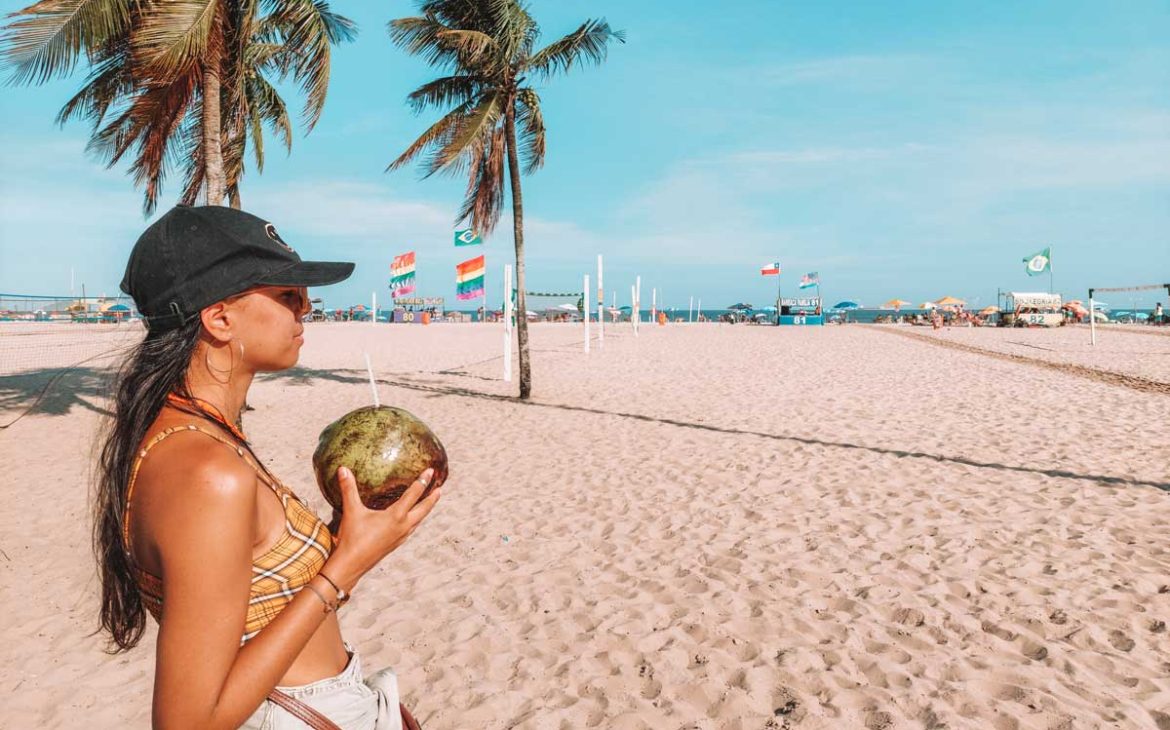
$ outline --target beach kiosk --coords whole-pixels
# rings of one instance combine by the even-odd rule
[[[811,297],[781,298],[778,320],[778,325],[815,325],[819,326],[824,324],[822,300],[818,295]]]
[[[421,324],[439,320],[444,316],[444,297],[405,297],[394,299],[394,307],[391,322],[396,323],[408,323]],[[425,323],[422,315],[427,314]]]
[[[1000,325],[1017,327],[1038,326],[1050,327],[1063,325],[1064,319],[1061,295],[1041,292],[1008,292],[1005,298],[1005,305],[1001,316]]]

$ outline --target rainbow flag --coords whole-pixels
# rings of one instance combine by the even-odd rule
[[[461,300],[467,300],[477,298],[484,295],[484,283],[485,257],[482,255],[456,265],[456,299]]]
[[[415,252],[412,251],[401,255],[395,256],[391,265],[391,279],[390,283],[391,295],[396,298],[415,292]]]

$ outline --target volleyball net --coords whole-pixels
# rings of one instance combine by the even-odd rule
[[[129,297],[85,297],[29,295],[0,293],[0,377],[44,373],[49,374],[80,364],[98,367],[109,367],[130,347],[138,343],[146,333]]]

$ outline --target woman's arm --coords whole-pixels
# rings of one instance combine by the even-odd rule
[[[164,609],[157,648],[153,725],[162,730],[237,728],[253,713],[290,667],[325,618],[324,603],[310,590],[301,590],[279,615],[244,647],[240,647],[249,599],[257,488],[256,473],[229,451],[194,449],[166,461],[166,473],[155,476],[176,485],[156,513],[152,532],[165,538],[157,541],[162,568]],[[438,501],[440,489],[420,501],[426,481],[416,481],[396,504],[384,511],[368,510],[362,505],[351,473],[343,469],[340,474],[345,515],[341,527],[346,549],[339,544],[327,562],[329,576],[349,591],[366,571],[405,541]],[[316,576],[310,584],[331,600],[336,594],[328,581]]]
[[[323,620],[322,602],[309,591],[302,591],[262,633],[241,650],[240,643],[249,601],[257,487],[256,472],[232,453],[218,448],[174,451],[159,479],[169,479],[174,486],[158,506],[152,531],[156,536],[162,569],[164,610],[157,650],[153,718],[155,728],[235,728],[242,724],[283,676]],[[323,579],[317,578],[318,588],[331,598],[332,590]]]

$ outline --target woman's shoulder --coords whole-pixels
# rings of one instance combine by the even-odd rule
[[[142,501],[142,507],[154,511],[148,504],[167,505],[160,513],[171,512],[169,508],[208,507],[217,502],[232,509],[255,503],[257,474],[241,453],[242,449],[231,444],[230,440],[215,433],[212,427],[199,425],[189,429],[187,424],[169,424],[164,421],[150,428],[143,443],[135,493],[135,502]]]

